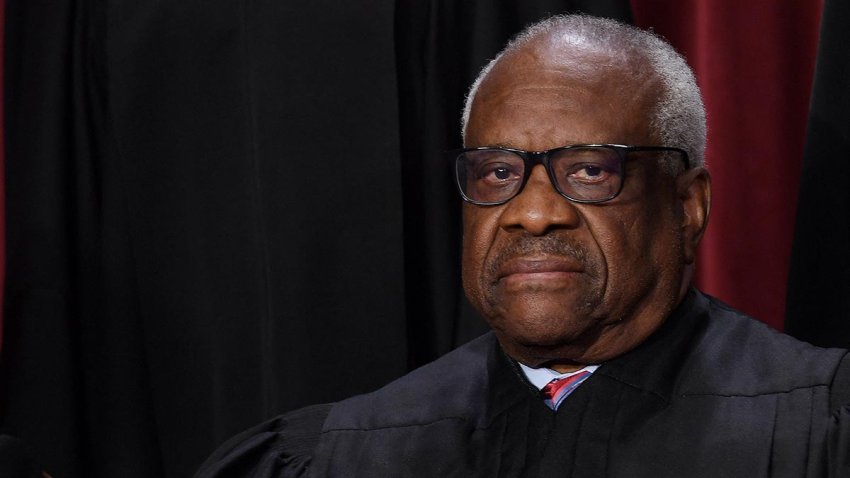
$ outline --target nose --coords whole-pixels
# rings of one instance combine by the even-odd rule
[[[564,229],[575,228],[581,221],[580,215],[575,205],[557,192],[550,180],[545,168],[541,165],[536,165],[532,170],[531,174],[521,193],[509,201],[500,219],[500,226],[506,230],[524,230],[535,236],[543,235],[554,229]]]

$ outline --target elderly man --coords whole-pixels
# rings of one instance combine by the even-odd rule
[[[707,223],[711,192],[709,176],[703,166],[705,114],[692,73],[678,54],[659,37],[612,21],[582,16],[554,17],[528,28],[483,70],[470,92],[464,114],[465,148],[450,155],[464,203],[463,282],[468,297],[494,331],[373,393],[286,414],[251,430],[222,446],[200,471],[199,476],[269,476],[458,477],[559,476],[675,477],[850,476],[850,358],[846,351],[817,349],[771,330],[690,287],[696,249]]]

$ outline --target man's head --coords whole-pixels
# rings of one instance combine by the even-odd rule
[[[704,110],[691,72],[676,51],[654,35],[609,20],[580,16],[552,17],[526,30],[483,70],[471,89],[464,112],[464,139],[466,148],[500,147],[539,152],[575,144],[607,144],[682,148],[691,159],[687,171],[680,155],[673,152],[603,150],[611,169],[582,161],[599,150],[573,150],[548,156],[551,178],[541,163],[525,171],[488,164],[469,174],[487,174],[486,186],[496,191],[526,177],[527,181],[519,194],[499,205],[464,204],[463,281],[468,297],[494,328],[505,351],[528,366],[547,365],[562,369],[608,360],[629,350],[647,338],[682,299],[690,279],[695,252],[706,223],[710,199],[709,178],[702,165],[705,136]],[[600,200],[616,194],[610,201],[583,204],[566,198]],[[607,184],[611,190],[608,195],[592,192]],[[555,189],[552,179],[558,181],[561,192]]]

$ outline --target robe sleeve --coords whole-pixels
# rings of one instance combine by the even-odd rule
[[[850,477],[850,354],[847,354],[840,364],[834,378],[831,388],[830,404],[834,411],[829,426],[828,450],[829,460],[829,477]]]
[[[243,432],[224,443],[205,461],[196,474],[195,478],[293,478],[306,477],[312,460],[313,452],[318,443],[323,424],[332,405],[325,404],[308,407],[290,412],[260,424]]]
[[[828,448],[829,452],[829,477],[833,478],[846,477],[850,477],[850,403],[848,405],[838,410],[833,416],[832,422],[830,423]]]

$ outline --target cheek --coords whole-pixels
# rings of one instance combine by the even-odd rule
[[[655,283],[664,280],[664,272],[672,268],[677,257],[678,229],[674,225],[669,210],[650,208],[651,214],[644,208],[622,216],[599,234],[597,239],[610,275],[606,289],[609,299],[617,301],[625,297],[640,296],[645,291],[653,287]]]
[[[475,303],[481,296],[483,286],[482,267],[495,239],[498,228],[498,211],[493,208],[483,208],[465,204],[463,212],[462,270],[463,285],[470,299]]]

